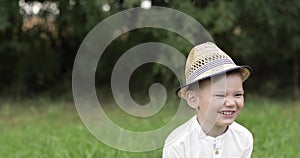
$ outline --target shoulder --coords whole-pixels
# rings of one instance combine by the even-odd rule
[[[169,134],[165,141],[165,144],[171,144],[175,142],[177,142],[188,136],[191,132],[192,130],[193,132],[193,123],[195,119],[196,121],[196,117],[195,116],[193,117],[186,122],[175,129]]]
[[[229,127],[231,131],[241,134],[246,134],[244,135],[252,136],[252,133],[246,128],[240,124],[236,122],[233,122]]]
[[[246,128],[240,124],[236,122],[233,122],[229,127],[229,131],[230,135],[231,135],[237,138],[238,139],[244,140],[244,141],[246,140],[249,144],[253,143],[253,136],[251,132]]]
[[[196,133],[195,125],[196,117],[192,117],[192,118],[172,131],[166,139],[165,142],[163,149],[163,158],[185,157],[187,156],[183,156],[187,154],[187,153],[186,149],[190,149],[191,147],[190,145],[195,136],[197,136],[197,131]]]

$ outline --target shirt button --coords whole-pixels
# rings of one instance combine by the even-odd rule
[[[218,155],[219,153],[218,149],[217,151],[216,149],[215,154]]]

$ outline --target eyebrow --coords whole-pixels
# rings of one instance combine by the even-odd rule
[[[216,93],[221,93],[222,94],[227,93],[227,91],[219,90],[214,90],[211,92]],[[244,90],[243,89],[240,89],[232,91],[234,93],[244,93]]]

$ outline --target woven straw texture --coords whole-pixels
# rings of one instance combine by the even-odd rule
[[[249,77],[251,69],[249,66],[237,66],[231,58],[224,52],[213,43],[209,42],[195,46],[192,50],[191,50],[187,59],[186,64],[185,70],[186,84],[178,88],[176,92],[177,95],[184,98],[184,95],[186,90],[189,85],[198,81],[199,80],[219,74],[224,73],[228,71],[236,69],[240,69],[241,71],[242,80],[244,81]]]

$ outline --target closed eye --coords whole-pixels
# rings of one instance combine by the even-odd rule
[[[217,94],[213,96],[217,97],[225,97],[225,95],[221,94]]]
[[[243,93],[239,93],[235,94],[236,97],[240,97],[243,96]]]

